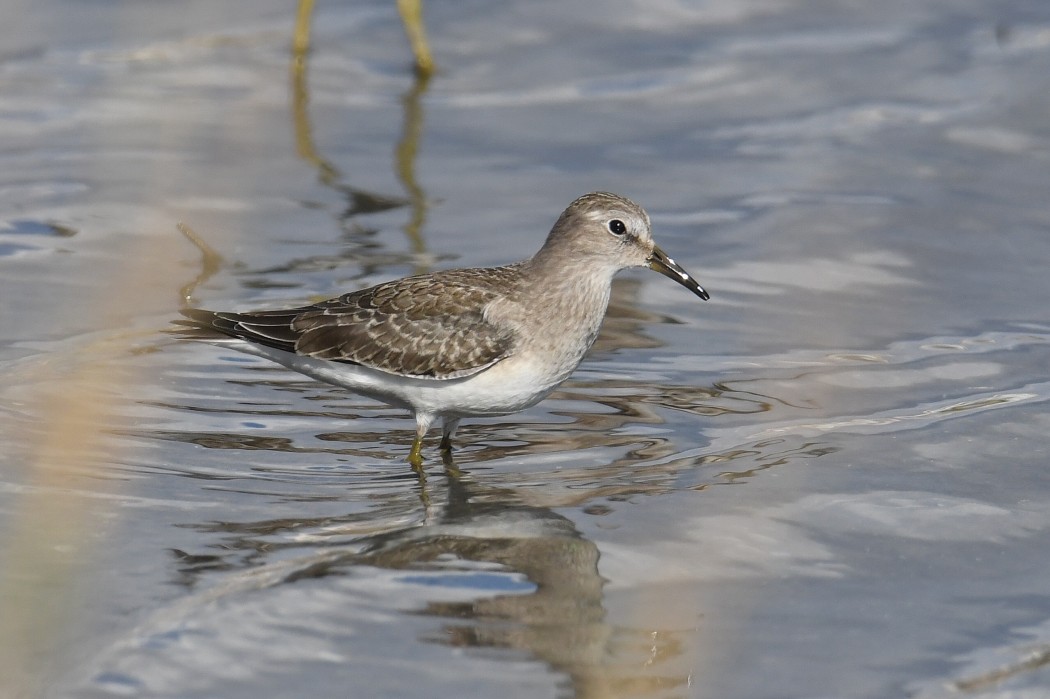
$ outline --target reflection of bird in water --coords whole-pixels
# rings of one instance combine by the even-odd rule
[[[505,649],[538,661],[569,680],[577,697],[614,696],[588,690],[614,684],[639,687],[653,672],[642,663],[653,645],[650,628],[626,629],[606,622],[605,583],[598,569],[599,549],[570,519],[545,506],[524,504],[531,493],[492,487],[459,472],[446,453],[444,479],[433,478],[426,487],[433,502],[421,523],[404,511],[403,491],[374,492],[376,509],[364,511],[355,503],[347,514],[320,513],[286,519],[247,521],[205,519],[180,524],[212,537],[211,547],[194,551],[173,550],[178,582],[190,592],[143,619],[125,642],[113,645],[108,663],[134,676],[162,664],[175,676],[193,670],[195,661],[217,657],[206,652],[243,648],[244,626],[265,638],[271,633],[287,644],[303,641],[313,654],[319,646],[327,658],[344,658],[348,667],[358,668],[371,640],[356,634],[373,615],[413,640],[468,649]],[[188,632],[202,635],[201,645],[191,643],[193,656],[180,664],[180,648],[159,650],[150,645]],[[333,618],[338,626],[351,629],[347,635],[324,639],[317,629]],[[290,604],[297,622],[265,613],[269,605]],[[374,583],[393,579],[405,594],[396,596]],[[243,662],[249,666],[277,657],[262,650]],[[409,615],[430,617],[428,623],[397,623]],[[361,599],[361,591],[378,591],[377,598]],[[217,608],[230,615],[215,622]],[[376,569],[398,572],[393,575],[376,575]]]
[[[412,411],[416,421],[416,436],[408,459],[416,469],[422,466],[421,441],[435,418],[443,418],[442,449],[450,449],[452,437],[462,417],[510,414],[536,404],[570,376],[594,342],[607,309],[613,275],[624,268],[643,266],[659,271],[706,300],[708,292],[653,242],[648,215],[637,204],[615,194],[593,193],[575,200],[561,215],[540,251],[527,261],[496,268],[451,270],[396,280],[305,307],[244,313],[183,309],[189,324],[205,332],[203,338],[270,359],[306,375]]]
[[[546,508],[506,503],[509,494],[478,488],[457,473],[446,456],[448,471],[448,503],[433,524],[373,539],[372,544],[356,557],[354,563],[386,568],[415,569],[442,561],[442,568],[449,566],[448,558],[498,565],[500,571],[520,573],[536,587],[532,592],[483,596],[468,602],[431,601],[421,612],[455,621],[444,628],[443,633],[427,640],[462,647],[513,648],[524,650],[579,681],[601,670],[611,630],[603,621],[605,613],[602,605],[603,581],[598,571],[599,551],[593,542],[582,537],[572,521]]]
[[[479,583],[471,601],[430,599],[417,613],[449,620],[438,633],[424,637],[426,641],[460,647],[518,649],[573,677],[574,684],[591,684],[604,674],[612,629],[604,622],[603,581],[598,570],[598,546],[582,536],[571,520],[545,507],[522,505],[516,492],[479,485],[457,470],[448,453],[444,456],[447,489],[442,492],[428,486],[435,502],[425,524],[409,526],[351,540],[348,552],[323,545],[312,555],[290,560],[288,550],[309,541],[313,547],[328,537],[340,542],[347,535],[333,519],[224,524],[236,538],[223,546],[229,551],[256,551],[259,537],[271,541],[267,549],[273,554],[273,533],[295,531],[272,567],[285,569],[280,575],[264,576],[271,585],[293,584],[302,579],[344,575],[362,567],[412,571],[414,576],[439,575],[459,571],[480,581],[492,575],[521,575],[533,586],[514,585],[510,591],[495,593]],[[201,572],[230,567],[227,557],[195,556],[179,551],[178,555],[184,582],[192,583]],[[259,580],[260,560],[254,557],[240,577]],[[238,585],[226,583],[223,590],[236,590]]]

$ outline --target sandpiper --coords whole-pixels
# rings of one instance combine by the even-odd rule
[[[422,467],[422,442],[432,422],[439,417],[444,421],[441,448],[447,451],[460,420],[464,417],[511,414],[536,404],[570,376],[596,338],[607,309],[613,276],[622,269],[644,266],[668,276],[706,301],[710,296],[693,277],[653,242],[649,217],[639,205],[617,194],[594,192],[574,200],[558,218],[541,249],[530,259],[500,267],[447,270],[394,280],[308,306],[279,310],[232,312],[184,309],[185,323],[206,331],[203,339],[266,358],[311,377],[411,411],[417,425],[408,460],[416,470]]]

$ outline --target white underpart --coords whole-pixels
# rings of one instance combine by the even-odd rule
[[[551,372],[549,363],[531,360],[529,356],[510,357],[475,375],[463,378],[443,380],[399,376],[357,365],[303,356],[237,339],[231,338],[211,341],[216,344],[271,360],[288,368],[321,381],[343,387],[353,392],[373,398],[389,405],[406,408],[421,416],[426,416],[427,425],[437,416],[448,418],[483,415],[505,415],[530,407],[545,398],[564,377]]]

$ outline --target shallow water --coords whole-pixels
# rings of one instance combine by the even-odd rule
[[[1050,207],[1050,8],[1041,2],[741,3],[625,3],[433,4],[425,13],[439,71],[429,82],[414,79],[394,3],[319,4],[314,16],[312,50],[300,72],[292,69],[288,2],[102,4],[50,1],[19,6],[20,32],[0,41],[0,557],[0,669],[12,696],[720,697],[1042,696],[1050,692],[1050,478],[1047,474],[1050,384]],[[216,347],[181,341],[165,332],[184,294],[205,308],[254,308],[295,304],[420,270],[504,263],[531,254],[570,199],[595,188],[622,192],[648,207],[659,243],[713,293],[707,304],[657,274],[622,274],[601,339],[581,369],[547,401],[516,416],[465,421],[452,462],[442,463],[432,434],[424,484],[405,465],[413,424],[403,413]],[[184,221],[223,258],[204,258],[175,228]]]

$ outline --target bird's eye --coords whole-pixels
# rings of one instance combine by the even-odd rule
[[[608,228],[613,235],[621,236],[625,234],[627,230],[625,223],[619,219],[613,219],[608,222]]]

